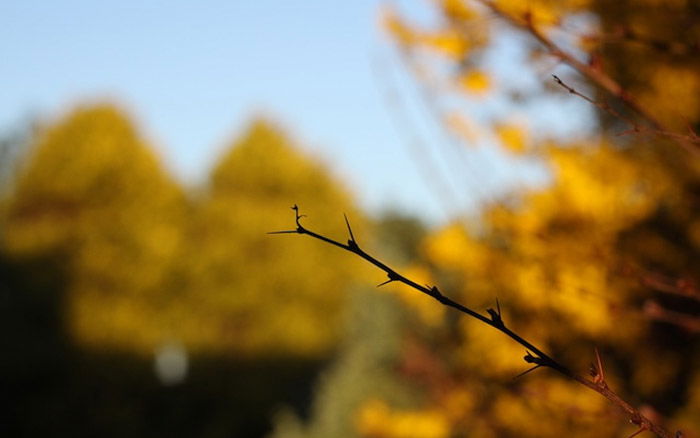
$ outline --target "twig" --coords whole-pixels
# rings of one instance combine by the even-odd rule
[[[647,300],[644,305],[644,314],[651,319],[664,322],[675,325],[690,333],[700,333],[700,318],[679,312],[666,309],[656,302],[652,300]]]
[[[630,42],[668,55],[695,55],[700,54],[700,45],[698,42],[692,43],[685,43],[677,41],[670,41],[644,36],[636,32],[628,26],[621,25],[616,28],[613,32],[587,35],[583,36],[586,40],[598,42],[604,44],[609,44]]]
[[[655,273],[639,273],[639,281],[645,286],[649,287],[657,291],[673,295],[676,295],[692,299],[700,302],[700,291],[692,280],[681,278],[675,279]]]
[[[306,235],[355,254],[386,273],[388,279],[384,284],[392,282],[400,282],[435,299],[442,304],[455,309],[492,327],[501,332],[525,348],[527,352],[523,358],[525,362],[535,365],[521,376],[541,367],[548,367],[602,395],[619,408],[628,414],[631,422],[638,426],[640,430],[648,430],[663,438],[671,438],[670,434],[664,429],[652,421],[610,389],[605,381],[600,357],[596,351],[599,378],[591,380],[572,371],[511,330],[505,325],[500,310],[500,305],[497,301],[497,310],[487,309],[488,317],[443,295],[436,286],[421,285],[402,275],[381,261],[361,249],[352,232],[349,222],[345,217],[350,237],[346,244],[332,239],[305,228],[300,222],[303,215],[300,215],[298,206],[294,205],[296,229],[271,232],[267,234],[299,234]]]
[[[593,83],[617,98],[629,108],[648,122],[654,131],[673,133],[646,108],[642,105],[617,82],[600,69],[579,60],[573,55],[562,48],[553,41],[538,28],[533,21],[531,14],[526,14],[520,19],[511,15],[505,11],[492,0],[477,0],[496,14],[516,27],[527,32],[531,35],[548,50],[550,54],[556,57],[577,71]],[[674,136],[669,136],[676,143],[688,152],[695,154],[700,152],[697,146]]]
[[[554,81],[571,94],[581,98],[614,117],[627,123],[632,127],[621,134],[634,133],[647,133],[669,138],[688,143],[700,144],[700,137],[691,129],[689,130],[690,134],[686,135],[652,128],[640,125],[630,118],[626,117],[616,110],[605,101],[597,101],[583,94],[567,84],[556,75],[552,74]]]

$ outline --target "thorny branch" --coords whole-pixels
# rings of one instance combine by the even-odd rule
[[[596,364],[590,369],[593,380],[572,371],[508,328],[503,320],[499,302],[496,309],[491,308],[487,309],[488,316],[482,314],[445,296],[436,286],[421,285],[402,275],[381,261],[364,251],[357,242],[354,236],[349,221],[345,215],[345,220],[350,238],[344,243],[332,239],[305,228],[300,222],[304,215],[299,215],[299,207],[295,204],[292,208],[295,213],[296,229],[271,232],[267,234],[297,234],[306,235],[355,254],[386,273],[388,279],[379,286],[394,282],[402,283],[433,298],[444,305],[453,308],[494,328],[524,347],[526,351],[524,361],[534,366],[520,375],[524,375],[541,367],[548,367],[602,395],[628,415],[630,422],[636,425],[639,429],[633,436],[644,431],[649,431],[662,438],[671,438],[669,432],[651,420],[609,388],[605,380],[602,362],[596,349]],[[678,431],[675,436],[680,436]]]
[[[692,143],[700,145],[700,137],[690,128],[690,133],[686,135],[668,131],[664,131],[646,126],[642,126],[614,109],[611,105],[604,101],[599,101],[595,100],[590,97],[583,94],[567,84],[556,75],[552,75],[555,82],[571,94],[579,97],[614,117],[627,123],[631,128],[619,135],[630,133],[647,133],[669,138],[677,141],[681,141],[687,143]]]
[[[572,54],[563,49],[538,28],[534,22],[531,14],[526,14],[522,17],[514,17],[491,0],[479,0],[480,3],[487,7],[498,16],[518,28],[527,32],[546,48],[551,55],[559,59],[577,71],[589,80],[621,101],[631,110],[637,114],[649,124],[652,131],[659,133],[664,133],[676,143],[690,153],[696,154],[700,151],[697,146],[697,140],[693,141],[680,134],[668,135],[674,132],[642,105],[615,80],[599,68],[581,61]]]
[[[667,309],[655,301],[651,300],[647,300],[644,305],[643,310],[645,315],[651,319],[675,325],[690,333],[700,333],[700,318],[683,313]]]
[[[630,27],[625,25],[619,25],[610,33],[584,36],[584,38],[590,41],[597,42],[604,44],[625,43],[630,42],[656,51],[662,54],[687,56],[700,54],[700,42],[688,43],[688,44],[676,41],[668,41],[641,35]]]

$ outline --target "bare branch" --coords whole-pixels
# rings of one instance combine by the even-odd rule
[[[643,285],[651,288],[657,291],[673,295],[677,295],[695,300],[700,302],[700,291],[694,281],[683,278],[674,279],[670,277],[655,273],[640,273],[640,281]]]
[[[612,32],[586,35],[582,37],[586,40],[603,44],[630,43],[656,51],[663,54],[678,56],[687,56],[700,54],[700,45],[698,42],[692,43],[685,43],[678,41],[668,41],[641,35],[630,27],[625,25],[620,25]]]
[[[697,145],[687,141],[681,134],[680,138],[660,120],[641,104],[617,82],[611,77],[600,69],[581,61],[558,45],[537,27],[532,18],[531,14],[526,14],[522,17],[515,17],[504,10],[492,0],[478,0],[498,16],[517,28],[527,32],[546,48],[549,53],[574,69],[589,80],[621,101],[630,109],[648,123],[653,131],[667,133],[672,140],[688,152],[695,154],[700,153],[700,150]]]
[[[649,300],[645,302],[643,310],[645,315],[651,319],[664,322],[675,325],[690,333],[700,333],[700,318],[680,312],[669,310],[652,300]]]
[[[552,75],[555,82],[570,93],[581,98],[614,117],[625,122],[632,127],[628,130],[620,134],[622,135],[632,133],[646,133],[681,141],[690,144],[696,144],[700,145],[700,138],[691,128],[688,135],[656,129],[646,126],[640,125],[633,120],[621,114],[606,102],[597,101],[583,94],[567,84],[556,75]]]
[[[640,430],[648,430],[663,438],[672,437],[666,430],[645,416],[637,409],[623,399],[608,387],[604,380],[602,362],[596,349],[598,369],[601,379],[592,380],[573,372],[532,344],[505,326],[501,318],[500,305],[497,300],[497,310],[487,309],[490,318],[443,295],[436,286],[423,286],[404,276],[376,258],[362,250],[356,242],[350,230],[351,240],[346,244],[334,240],[310,230],[301,225],[298,205],[292,207],[295,213],[296,230],[273,232],[277,234],[290,234],[295,233],[309,236],[357,255],[386,273],[388,277],[388,282],[397,281],[431,297],[443,304],[480,321],[501,332],[522,346],[526,348],[526,354],[523,358],[525,362],[536,365],[520,375],[524,375],[540,367],[548,367],[600,394],[606,398],[629,416],[631,422],[638,426]]]

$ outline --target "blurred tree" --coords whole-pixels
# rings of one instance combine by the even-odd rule
[[[377,249],[382,257],[393,263],[404,265],[409,263],[418,261],[420,256],[419,250],[420,246],[420,242],[424,239],[428,231],[426,225],[418,218],[396,211],[389,210],[381,214],[378,218],[373,221],[373,232],[377,241]]]
[[[595,359],[594,345],[601,349],[607,382],[657,423],[685,428],[685,436],[700,436],[700,339],[700,295],[698,291],[700,202],[698,197],[700,141],[694,131],[700,124],[698,42],[700,38],[700,4],[693,1],[480,1],[444,0],[436,2],[437,26],[413,25],[391,10],[384,21],[418,78],[444,93],[429,96],[447,128],[479,125],[468,139],[497,145],[517,157],[537,157],[549,165],[554,180],[549,187],[519,191],[504,201],[485,207],[476,227],[454,222],[426,238],[421,249],[430,271],[410,267],[406,275],[420,284],[437,284],[474,309],[492,307],[499,298],[507,325],[582,374]],[[424,383],[424,415],[438,413],[448,422],[431,422],[432,428],[401,428],[409,422],[389,402],[367,397],[364,406],[356,410],[358,432],[367,437],[460,436],[498,437],[618,436],[635,432],[601,395],[548,371],[538,371],[514,381],[512,377],[525,370],[522,347],[472,318],[447,318],[452,313],[430,315],[414,291],[399,294],[426,316],[421,319],[425,331],[445,330],[448,335],[404,345],[403,356],[412,381]],[[591,109],[599,111],[591,135],[565,140],[546,129],[533,134],[498,110],[506,99],[525,112],[565,91],[570,100],[590,94]],[[519,73],[540,72],[560,61],[570,66],[562,83],[526,94],[517,80],[510,82],[488,62],[489,51],[498,50],[496,34],[507,28],[529,38]],[[492,98],[495,102],[475,106],[461,103]]]
[[[173,298],[170,290],[163,287],[180,239],[184,198],[180,189],[161,168],[156,158],[120,110],[110,105],[79,107],[58,123],[41,131],[32,144],[25,164],[20,171],[8,204],[4,234],[6,253],[14,259],[32,258],[51,253],[69,278],[65,302],[69,331],[79,344],[96,348],[120,348],[150,354],[153,348],[169,336],[162,310]]]
[[[198,201],[194,221],[187,234],[189,252],[180,257],[191,297],[178,302],[181,312],[197,315],[183,320],[188,339],[204,348],[216,348],[242,357],[287,356],[318,358],[325,356],[338,340],[339,318],[348,288],[358,269],[365,269],[359,261],[348,259],[339,251],[290,238],[283,247],[268,236],[267,232],[285,229],[289,226],[285,212],[293,203],[314,206],[314,215],[309,220],[335,236],[347,233],[339,216],[344,211],[359,230],[365,229],[363,217],[354,206],[347,191],[334,181],[321,164],[303,155],[280,129],[270,122],[260,119],[252,122],[246,131],[223,156],[213,171],[205,195]]]
[[[311,379],[338,341],[342,308],[350,288],[350,274],[366,268],[333,249],[292,242],[286,251],[273,246],[266,232],[287,227],[286,215],[279,213],[295,202],[313,206],[322,220],[310,221],[334,234],[348,233],[338,214],[345,211],[357,230],[367,236],[367,225],[349,196],[321,164],[302,155],[282,131],[269,122],[256,120],[223,157],[199,197],[190,200],[159,165],[155,156],[122,111],[110,105],[79,107],[58,122],[34,132],[0,213],[0,309],[4,326],[1,390],[11,403],[11,421],[2,423],[0,435],[65,435],[146,436],[181,433],[200,436],[261,436],[269,427],[269,415],[276,404],[287,403],[299,408],[308,397]],[[154,358],[161,377],[160,382],[154,374]],[[308,254],[302,261],[296,252]]]

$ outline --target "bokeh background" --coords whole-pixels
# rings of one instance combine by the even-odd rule
[[[0,428],[2,436],[372,437],[385,438],[628,436],[637,429],[601,396],[544,369],[513,379],[527,368],[521,347],[488,327],[455,314],[417,292],[391,284],[376,288],[385,278],[359,258],[303,236],[265,234],[295,227],[291,205],[299,204],[307,227],[342,241],[346,238],[345,213],[361,245],[420,284],[435,284],[452,297],[480,311],[499,303],[507,325],[576,371],[586,373],[600,351],[608,384],[652,419],[691,438],[700,436],[700,292],[697,286],[700,245],[700,140],[700,3],[693,0],[496,0],[415,1],[388,3],[373,1],[342,2],[17,2],[0,5],[0,50],[2,54],[0,116],[0,392],[5,401]],[[536,32],[592,70],[624,86],[623,100],[608,94],[536,39]],[[592,103],[551,81],[555,73]]]

